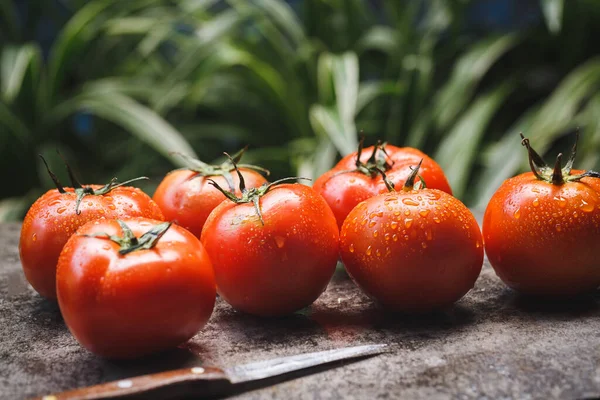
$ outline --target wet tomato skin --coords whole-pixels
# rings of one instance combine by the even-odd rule
[[[485,211],[483,226],[486,254],[497,275],[510,287],[522,293],[536,295],[574,295],[593,290],[600,286],[600,260],[597,247],[600,242],[600,179],[587,177],[578,182],[568,182],[558,185],[539,180],[532,173],[528,172],[506,180],[492,197]],[[585,171],[571,171],[576,175]]]
[[[213,262],[219,294],[237,310],[260,316],[279,316],[294,312],[313,303],[325,289],[334,272],[338,257],[339,235],[335,218],[324,200],[309,187],[298,184],[284,184],[274,187],[259,199],[264,226],[261,222],[252,203],[236,204],[230,201],[223,202],[211,213],[204,227],[201,239]]]
[[[173,221],[187,229],[199,238],[204,224],[211,211],[225,199],[223,194],[209,184],[209,179],[213,180],[223,188],[228,188],[227,180],[222,176],[201,176],[192,170],[183,169],[170,172],[159,185],[153,196],[153,200],[159,205],[167,221]],[[239,168],[248,188],[257,187],[267,182],[261,174],[248,168]],[[236,173],[231,173],[235,188],[239,187],[239,179]],[[236,193],[240,196],[240,190],[236,189]]]
[[[115,220],[97,220],[84,225],[69,239],[60,256],[57,271],[57,288],[59,305],[66,324],[80,344],[95,354],[108,358],[125,359],[138,357],[177,346],[193,336],[205,325],[213,310],[216,293],[214,275],[209,257],[198,239],[185,229],[173,224],[159,240],[154,248],[147,250],[137,250],[122,256],[118,253],[119,245],[105,238],[90,238],[82,235],[102,232],[122,236],[122,231]],[[138,238],[160,221],[143,218],[123,219]]]
[[[401,191],[377,195],[364,201],[351,211],[343,224],[340,237],[340,252],[342,260],[350,276],[364,292],[391,310],[401,312],[426,312],[446,307],[457,301],[472,288],[481,270],[483,261],[483,244],[479,226],[470,211],[458,200],[444,192],[432,188],[414,191]]]
[[[40,197],[29,209],[24,219],[20,235],[19,250],[22,266],[27,280],[38,293],[49,299],[56,299],[56,267],[59,255],[63,247],[71,235],[81,226],[90,221],[101,218],[119,218],[140,216],[160,220],[164,219],[162,213],[157,205],[140,189],[128,186],[122,186],[113,189],[105,195],[86,195],[79,206],[80,214],[76,215],[76,196],[72,188],[64,188],[68,192],[62,194],[56,189],[50,190]],[[101,185],[89,185],[95,190],[101,188]]]
[[[343,171],[350,171],[356,169],[356,152],[343,157],[332,169],[321,176],[314,182],[313,188],[324,197],[334,213],[340,229],[344,220],[351,210],[360,202],[378,194],[388,192],[381,174],[372,177],[359,172],[351,172],[339,173]],[[420,174],[427,183],[427,187],[441,190],[452,195],[452,191],[441,167],[432,159],[424,153],[417,149],[406,147],[402,148],[386,144],[385,150],[389,156],[389,163],[393,165],[386,173],[388,179],[398,187],[403,185],[411,171],[410,167],[414,167],[423,159],[420,170]],[[373,146],[363,149],[361,156],[361,161],[366,163],[373,151]]]

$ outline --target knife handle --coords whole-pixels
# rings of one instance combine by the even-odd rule
[[[116,399],[133,399],[137,398],[152,399],[175,398],[192,392],[198,397],[207,397],[219,395],[228,389],[231,384],[223,370],[210,367],[193,367],[139,376],[54,394],[47,395],[35,398],[37,400],[77,400]]]

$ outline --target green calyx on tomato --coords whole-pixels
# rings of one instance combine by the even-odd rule
[[[411,172],[402,188],[403,191],[409,191],[422,189],[427,187],[423,178],[419,173],[419,170],[422,164],[423,160],[422,158],[415,168],[410,166]],[[390,181],[387,177],[385,173],[382,169],[376,169],[377,172],[382,175],[383,180],[389,192],[395,192],[395,187],[394,183]],[[419,181],[415,182],[417,177],[419,177]]]
[[[362,152],[364,147],[364,136],[359,141],[355,165],[357,168],[350,170],[345,170],[337,172],[334,176],[347,173],[356,172],[362,173],[373,178],[382,171],[386,172],[393,167],[394,161],[390,164],[388,161],[389,156],[385,149],[386,143],[380,141],[374,146],[373,151],[366,163],[361,161]]]
[[[111,235],[103,232],[89,235],[84,235],[82,236],[91,237],[106,238],[120,245],[119,252],[122,256],[137,250],[148,250],[153,248],[158,242],[161,237],[165,234],[172,224],[171,222],[165,222],[154,226],[138,238],[134,234],[130,228],[121,220],[117,219],[116,221],[118,222],[123,232],[123,236]]]
[[[229,186],[230,192],[235,190],[231,172],[235,170],[236,166],[250,169],[269,176],[270,175],[270,171],[259,166],[248,164],[241,164],[239,163],[244,153],[247,149],[247,145],[232,156],[228,156],[228,159],[219,165],[211,165],[182,153],[176,153],[188,163],[187,169],[196,173],[188,178],[190,180],[199,177],[223,176]]]
[[[280,179],[270,183],[266,183],[258,187],[252,188],[248,188],[246,187],[244,178],[238,168],[236,160],[226,153],[225,154],[229,159],[239,178],[239,187],[241,194],[240,198],[236,196],[234,187],[230,187],[230,191],[225,190],[213,180],[209,178],[209,183],[226,196],[226,198],[237,204],[248,203],[253,203],[262,225],[264,225],[264,221],[261,213],[259,199],[263,196],[273,187],[283,183],[301,179],[306,180],[310,180],[309,178],[297,177],[289,177]]]
[[[591,177],[600,178],[600,173],[591,170],[575,175],[570,175],[576,155],[577,149],[577,145],[579,138],[579,131],[577,131],[575,142],[572,149],[570,157],[564,167],[562,167],[562,153],[558,153],[554,168],[549,167],[538,153],[531,147],[529,139],[524,137],[522,133],[520,134],[521,138],[521,144],[527,148],[530,168],[537,179],[556,185],[561,185],[567,182],[575,182],[580,180],[585,177]]]
[[[112,190],[118,187],[123,186],[135,181],[150,179],[147,177],[139,177],[118,183],[117,178],[113,177],[109,183],[98,189],[94,189],[90,186],[83,186],[75,175],[69,164],[63,158],[70,180],[76,196],[76,214],[79,215],[80,213],[79,207],[81,202],[86,195],[94,195],[101,196],[107,194]],[[55,174],[50,169],[46,161],[40,153],[39,156],[42,160],[50,177],[54,183],[59,193],[63,194],[67,193]]]

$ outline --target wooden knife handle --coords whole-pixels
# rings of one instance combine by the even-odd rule
[[[193,394],[198,398],[215,396],[225,392],[231,385],[226,375],[221,369],[209,367],[193,367],[139,376],[59,393],[41,396],[34,399],[41,400],[81,400],[104,399],[155,399],[178,398],[187,394]]]

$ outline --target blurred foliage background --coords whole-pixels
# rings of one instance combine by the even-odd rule
[[[38,195],[53,186],[36,154],[43,153],[63,182],[67,180],[57,149],[71,162],[84,182],[105,183],[114,175],[123,180],[142,175],[153,178],[141,187],[150,194],[166,172],[182,164],[173,151],[184,152],[209,162],[249,144],[245,161],[271,168],[273,179],[291,174],[315,178],[356,147],[361,130],[370,144],[381,138],[393,144],[418,147],[434,157],[446,171],[456,196],[472,207],[482,208],[501,181],[528,167],[518,134],[522,130],[540,152],[549,155],[570,147],[576,126],[582,130],[578,168],[598,168],[600,161],[600,1],[596,0],[169,0],[0,0],[0,168],[4,185],[0,185],[0,220],[19,219]]]

